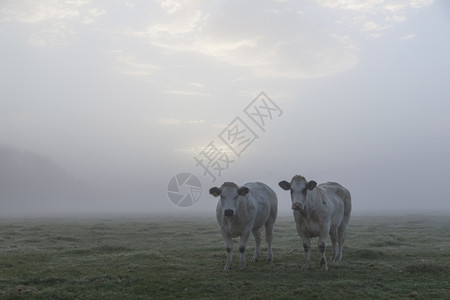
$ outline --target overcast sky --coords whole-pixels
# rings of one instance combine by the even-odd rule
[[[0,5],[0,145],[39,154],[55,162],[69,173],[89,184],[112,193],[114,197],[93,203],[79,202],[79,211],[151,212],[156,211],[184,212],[209,211],[213,214],[217,199],[208,194],[209,188],[231,180],[240,185],[250,181],[264,181],[278,193],[280,210],[288,212],[290,205],[289,194],[278,187],[278,182],[299,174],[317,182],[336,181],[347,187],[352,193],[354,211],[380,210],[399,211],[424,209],[438,211],[450,210],[448,189],[450,164],[450,4],[444,0],[367,0],[244,1],[170,0],[148,1],[118,0],[113,1],[1,0]],[[193,207],[181,209],[169,202],[167,195],[168,184],[172,177],[183,172],[194,174],[201,182],[203,190],[200,200]],[[258,137],[237,156],[219,136],[237,116]],[[195,161],[212,141],[233,162],[220,174],[215,171],[216,182]],[[243,110],[263,91],[279,108],[261,129]],[[28,207],[7,207],[14,212],[30,212]],[[0,193],[0,209],[3,215],[10,212],[1,206],[6,200]],[[44,210],[65,211],[42,203]]]

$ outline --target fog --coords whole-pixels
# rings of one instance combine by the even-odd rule
[[[448,188],[450,163],[450,5],[445,1],[422,0],[410,1],[378,0],[244,1],[161,0],[155,1],[39,1],[15,0],[0,2],[0,216],[74,214],[124,214],[133,213],[214,214],[217,199],[209,196],[208,189],[229,180],[241,185],[250,181],[263,181],[278,194],[280,213],[290,212],[289,194],[278,187],[278,182],[299,174],[318,182],[337,181],[351,191],[354,213],[450,213]],[[174,204],[168,194],[172,178],[181,173],[193,174],[201,183],[201,196],[191,205]],[[240,139],[238,154],[224,141],[237,116],[253,136]],[[208,174],[194,158],[201,159],[211,141],[219,150],[223,169],[219,172],[211,163]],[[248,113],[263,97],[272,110],[259,106],[260,115]],[[189,187],[183,186],[179,194],[189,193]]]

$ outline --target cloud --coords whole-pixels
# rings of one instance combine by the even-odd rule
[[[350,24],[361,31],[366,33],[368,37],[380,37],[384,31],[391,29],[394,24],[407,21],[406,15],[408,11],[425,7],[432,4],[434,0],[414,0],[410,1],[396,0],[387,1],[383,0],[317,0],[318,4],[326,8],[342,10],[353,16],[351,23],[347,21],[348,15],[341,19],[340,23]]]
[[[107,13],[106,10],[100,10],[96,8],[94,8],[89,10],[89,14],[96,17],[104,15]]]
[[[155,120],[147,120],[154,124],[171,125],[175,125],[194,124],[201,124],[205,123],[205,120],[192,120],[184,121],[179,119],[171,118],[159,118]]]
[[[402,15],[393,14],[395,15],[388,16],[385,18],[386,22],[391,23],[398,23],[405,22],[407,20],[406,16]]]
[[[3,21],[11,22],[15,21],[23,23],[37,23],[41,22],[72,19],[80,16],[80,8],[89,1],[68,1],[46,0],[41,1],[25,0],[13,0],[11,1],[3,1],[2,6],[1,13]]]
[[[100,17],[106,14],[107,12],[106,10],[102,10],[95,8],[93,8],[88,10],[88,15],[87,13],[85,18],[84,16],[83,23],[85,24],[89,24],[95,22],[96,18]]]
[[[201,124],[205,123],[205,120],[190,120],[186,122],[189,124]]]
[[[212,97],[213,95],[209,93],[200,92],[194,91],[190,91],[172,90],[171,90],[163,92],[166,94],[176,95],[191,96],[197,96],[208,97]]]
[[[151,22],[145,31],[128,32],[128,34],[145,40],[152,45],[176,53],[184,53],[188,52],[197,53],[217,60],[233,66],[244,67],[253,71],[253,75],[258,77],[281,78],[307,78],[331,75],[351,68],[356,65],[358,48],[350,37],[335,34],[331,31],[316,26],[294,8],[275,9],[277,4],[270,1],[264,1],[264,6],[259,3],[247,3],[244,9],[240,8],[237,2],[223,4],[223,11],[213,13],[203,6],[204,1],[160,1],[162,9],[166,12],[158,19]]]
[[[161,69],[159,67],[153,64],[139,62],[134,56],[126,54],[123,50],[114,50],[110,52],[117,63],[113,70],[122,75],[137,76],[148,76]]]
[[[203,2],[207,2],[204,0],[157,0],[157,2],[159,2],[161,6],[168,14],[172,14],[180,11],[183,10],[189,9],[196,6],[197,5],[202,3]]]
[[[404,36],[400,39],[405,40],[410,40],[416,38],[416,35],[414,34],[408,34]]]
[[[203,84],[195,82],[192,82],[187,84],[193,87],[199,88],[203,88],[204,86]]]
[[[0,20],[8,26],[15,26],[16,34],[22,37],[34,46],[41,47],[52,47],[66,44],[77,36],[77,30],[74,29],[74,25],[92,23],[98,18],[106,14],[106,11],[94,7],[91,1],[83,0],[62,1],[56,0],[43,0],[39,1],[27,0],[3,0],[0,11]]]
[[[160,21],[149,26],[147,30],[147,33],[150,38],[154,39],[153,43],[160,43],[162,46],[169,41],[174,38],[181,38],[188,34],[192,33],[201,28],[206,20],[206,15],[199,10],[187,11],[184,10],[177,14],[171,13],[161,20]],[[187,47],[190,45],[189,40],[183,40]]]
[[[319,4],[325,7],[332,8],[336,8],[355,11],[366,13],[376,13],[380,11],[387,11],[396,12],[404,9],[411,8],[421,8],[432,4],[435,0],[412,0],[408,1],[400,0],[387,1],[383,0],[316,0]]]
[[[173,151],[176,153],[190,154],[193,155],[198,153],[202,150],[200,148],[190,147],[184,147],[176,149]]]
[[[109,29],[103,28],[104,36],[113,36],[111,43],[125,43],[130,37],[143,48],[147,47],[152,54],[123,45],[116,47],[125,50],[115,55],[115,71],[124,75],[139,76],[152,76],[161,68],[152,62],[159,57],[165,59],[171,56],[181,58],[186,54],[195,54],[235,68],[242,78],[309,78],[329,76],[354,68],[358,63],[359,47],[352,32],[343,33],[341,29],[351,27],[357,32],[361,32],[367,37],[379,37],[399,23],[406,22],[409,10],[421,8],[432,4],[432,0],[394,1],[374,0],[363,1],[351,0],[318,0],[310,5],[295,1],[250,0],[243,4],[239,1],[173,0],[155,0],[159,6],[151,17],[146,14],[147,25],[143,27],[133,27]],[[21,24],[18,34],[24,36],[29,43],[38,47],[65,45],[77,37],[81,29],[95,22],[108,13],[95,1],[79,0],[67,1],[47,0],[37,1],[25,0],[3,1],[0,15],[2,22]],[[212,96],[208,93],[178,87],[167,90],[168,94]],[[310,16],[323,13],[325,8],[330,10],[330,21],[324,22]],[[121,0],[122,7],[135,7],[134,3]],[[8,34],[9,30],[5,28],[2,33]]]
[[[377,24],[371,21],[368,21],[364,23],[362,29],[361,27],[361,31],[382,31],[390,28],[393,26],[387,25],[383,25]]]

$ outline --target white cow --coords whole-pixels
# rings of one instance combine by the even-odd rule
[[[308,270],[310,262],[310,252],[311,238],[319,236],[318,247],[322,255],[320,265],[323,270],[328,270],[327,261],[325,255],[328,234],[330,235],[333,249],[331,261],[341,261],[343,246],[345,239],[347,225],[349,221],[351,210],[351,197],[350,192],[338,183],[330,182],[320,184],[316,187],[317,183],[314,181],[308,181],[302,176],[297,175],[292,178],[291,182],[283,181],[279,182],[280,187],[291,192],[292,208],[297,231],[302,240],[305,253],[305,261],[302,268]]]
[[[258,261],[260,253],[261,235],[261,228],[265,225],[265,236],[268,246],[267,261],[272,261],[273,257],[272,248],[272,234],[277,215],[277,197],[274,191],[266,185],[260,182],[248,183],[240,187],[231,182],[225,182],[220,188],[214,187],[210,189],[210,194],[216,197],[220,196],[217,206],[216,215],[220,230],[224,240],[227,253],[227,261],[224,269],[227,270],[231,269],[232,259],[232,251],[233,245],[232,238],[240,236],[239,248],[240,254],[240,269],[242,270],[246,267],[245,254],[245,249],[251,232],[255,239],[255,251],[251,262]]]

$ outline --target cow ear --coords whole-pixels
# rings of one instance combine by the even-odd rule
[[[290,183],[286,181],[283,181],[279,182],[279,186],[283,189],[286,190],[290,190]]]
[[[238,193],[241,197],[242,196],[246,195],[249,191],[250,190],[246,187],[240,187],[238,191]]]
[[[309,181],[307,184],[307,188],[310,190],[312,190],[316,187],[317,183],[314,181]]]
[[[216,187],[214,187],[210,189],[209,192],[209,193],[215,197],[219,196],[221,193],[221,192],[220,188]]]

